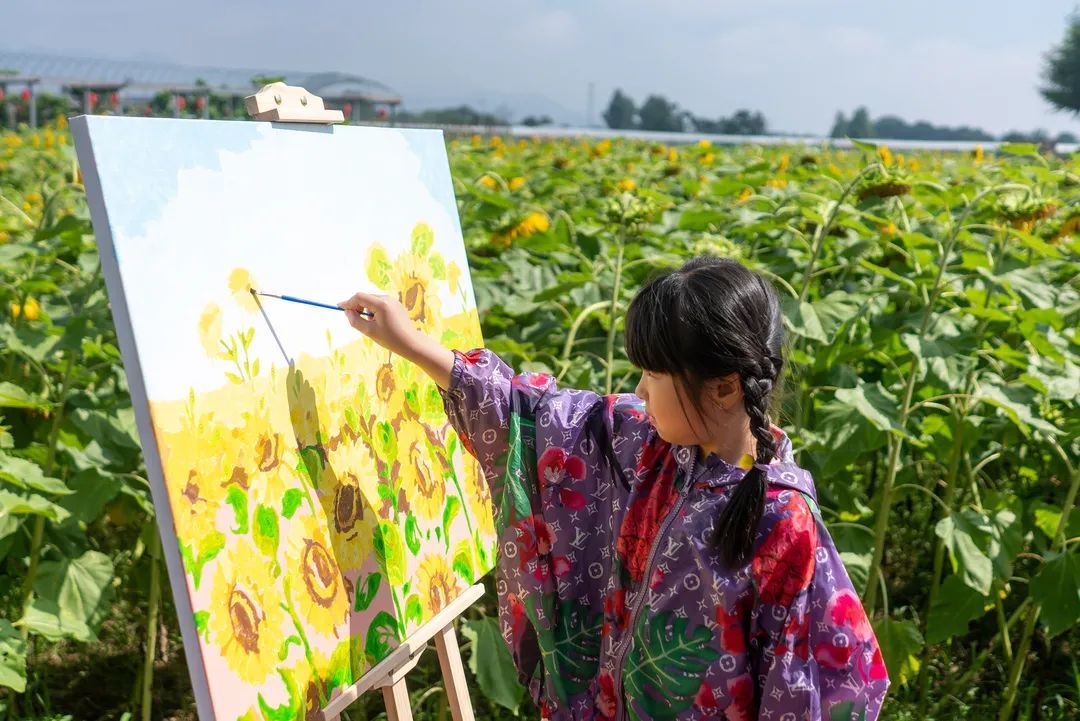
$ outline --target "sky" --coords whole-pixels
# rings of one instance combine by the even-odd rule
[[[905,2],[854,0],[502,0],[498,3],[479,0],[351,0],[189,0],[179,3],[156,0],[2,0],[0,19],[8,49],[124,59],[147,59],[197,65],[335,70],[363,75],[390,85],[413,107],[469,102],[486,110],[508,109],[516,116],[548,109],[557,121],[578,123],[587,120],[590,83],[593,88],[592,120],[596,123],[616,87],[639,102],[658,92],[698,116],[721,117],[741,108],[762,111],[773,131],[827,134],[836,113],[865,105],[873,118],[888,114],[940,124],[977,126],[997,135],[1012,129],[1080,132],[1080,119],[1052,110],[1038,92],[1045,53],[1062,39],[1074,3],[1060,0],[909,0]]]

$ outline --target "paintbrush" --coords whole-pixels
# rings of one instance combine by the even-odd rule
[[[252,288],[250,291],[253,295],[260,296],[270,297],[292,302],[298,303],[340,311],[346,310],[338,306],[300,298],[292,296],[260,292]],[[361,316],[370,319],[374,317],[374,314],[368,311],[357,311]]]

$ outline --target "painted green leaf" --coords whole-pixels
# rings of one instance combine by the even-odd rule
[[[377,561],[386,575],[388,581],[391,585],[398,586],[404,583],[406,563],[405,544],[400,531],[396,525],[387,521],[381,521],[378,530],[374,538],[374,545]]]
[[[689,627],[689,620],[666,611],[652,616],[647,608],[639,617],[634,633],[634,643],[626,660],[624,681],[627,692],[651,719],[674,719],[692,707],[703,676],[710,665],[719,659],[721,653],[710,645],[715,634],[706,626]]]
[[[318,446],[310,445],[303,447],[300,451],[300,462],[298,466],[298,470],[305,474],[311,480],[313,487],[317,489],[319,486],[321,472],[324,467],[324,460],[322,452]]]
[[[376,596],[380,585],[381,577],[381,573],[375,572],[368,575],[363,583],[358,585],[354,601],[354,610],[358,612],[366,610],[370,605]]]
[[[266,556],[275,556],[279,540],[278,516],[272,507],[261,503],[256,510],[253,536],[257,546]]]
[[[384,249],[378,246],[373,246],[369,253],[367,267],[367,274],[369,279],[377,286],[382,289],[386,289],[390,287],[391,283],[391,278],[392,266]]]
[[[442,517],[442,521],[444,544],[447,551],[449,550],[449,540],[450,536],[449,529],[453,521],[462,506],[457,496],[448,496],[445,503]]]
[[[207,623],[209,619],[209,612],[204,610],[198,611],[193,614],[193,619],[197,635],[202,638],[205,642],[209,643]]]
[[[434,241],[434,233],[430,225],[421,221],[415,225],[411,234],[411,249],[412,253],[419,256],[423,256],[427,255],[431,248]]]
[[[303,496],[303,492],[297,488],[290,488],[284,494],[282,502],[282,514],[285,518],[290,519],[302,502]]]
[[[293,645],[302,646],[302,641],[299,636],[294,634],[287,637],[282,643],[278,653],[278,657],[279,661],[284,661],[288,655],[289,647]]]
[[[406,519],[405,528],[405,537],[407,546],[410,552],[414,555],[418,554],[421,544],[421,540],[419,536],[419,531],[415,515],[409,511]]]
[[[472,545],[470,539],[462,539],[455,547],[452,563],[452,568],[454,572],[466,582],[470,584],[474,582],[476,577],[472,555]]]
[[[950,575],[942,584],[931,608],[927,622],[926,642],[932,646],[955,636],[964,636],[968,631],[968,626],[971,621],[980,617],[985,613],[985,607],[989,599],[970,587],[958,575]]]
[[[524,697],[525,689],[518,680],[513,658],[506,643],[500,635],[497,618],[492,617],[466,621],[461,625],[462,634],[472,641],[469,663],[470,669],[477,679],[481,692],[491,701],[512,711],[516,711]]]
[[[390,423],[385,421],[381,421],[375,425],[373,441],[375,453],[381,458],[389,463],[396,459],[398,450],[397,445],[397,435]]]
[[[1050,636],[1054,636],[1074,626],[1080,619],[1080,557],[1075,553],[1063,553],[1049,556],[1037,575],[1031,580],[1030,591],[1032,596],[1041,606],[1041,618]]]
[[[406,599],[405,618],[406,623],[410,623],[419,624],[423,622],[423,609],[418,594],[412,594]]]
[[[873,628],[891,679],[904,685],[917,674],[920,666],[919,656],[924,645],[923,639],[913,621],[882,618],[873,622]]]
[[[18,693],[25,691],[26,677],[26,644],[20,632],[6,619],[0,619],[0,687],[7,687]]]
[[[369,666],[373,666],[383,659],[391,650],[391,643],[397,640],[397,623],[394,617],[386,611],[380,611],[376,615],[368,629],[365,644],[365,653]]]
[[[230,529],[231,533],[240,535],[248,533],[248,500],[246,490],[236,485],[230,485],[226,498],[226,502],[231,506],[233,510],[236,527]]]
[[[262,712],[264,721],[292,721],[303,716],[304,705],[302,692],[293,678],[291,670],[278,668],[278,673],[282,680],[288,693],[288,701],[276,707],[271,707],[260,692],[257,697],[259,707]]]

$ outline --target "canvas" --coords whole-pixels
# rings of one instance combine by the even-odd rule
[[[342,312],[252,296],[249,288],[335,303],[358,291],[395,294],[419,328],[449,347],[476,348],[482,341],[442,134],[436,131],[237,122],[83,116],[71,121],[146,460],[200,717],[233,720],[303,717],[332,699],[494,565],[495,537],[488,487],[447,421],[437,388],[421,369],[381,348],[350,327]]]

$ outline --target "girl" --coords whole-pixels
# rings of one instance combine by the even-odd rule
[[[871,626],[820,517],[811,476],[794,463],[789,437],[768,418],[769,399],[782,373],[783,324],[777,298],[768,282],[735,261],[703,256],[653,280],[635,296],[626,314],[626,351],[631,363],[644,370],[634,394],[603,395],[557,387],[551,375],[515,372],[490,350],[450,351],[416,330],[400,303],[387,297],[358,294],[342,304],[353,327],[422,367],[439,385],[451,423],[485,472],[500,516],[497,585],[501,626],[518,671],[545,719],[726,719],[730,721],[873,721],[878,716],[889,679]]]

